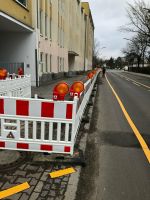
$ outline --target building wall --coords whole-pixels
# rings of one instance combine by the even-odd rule
[[[80,1],[76,0],[74,1],[69,1],[68,20],[68,39],[69,37],[68,44],[68,50],[71,51],[72,51],[78,54],[78,56],[75,56],[73,70],[71,67],[71,71],[77,71],[84,70],[84,58],[85,40],[85,22],[84,17],[85,19],[85,14],[83,10],[82,9],[82,5]]]
[[[41,61],[39,65],[39,71],[40,77],[44,73],[48,73],[55,72],[53,73],[72,71],[78,71],[82,70],[87,69],[92,66],[92,52],[93,30],[88,29],[91,28],[90,23],[85,24],[85,16],[86,12],[82,9],[82,5],[80,1],[76,0],[53,0],[49,1],[45,0],[39,0],[39,25],[38,27],[40,31],[39,54],[39,61]],[[79,56],[72,57],[71,55],[70,59],[71,65],[68,61],[68,51],[75,52]],[[46,31],[46,13],[48,17],[48,21],[47,25],[51,24],[50,27],[51,35],[49,31],[46,35],[45,29]],[[46,67],[46,56],[47,54],[49,59],[51,56],[51,66]],[[87,37],[86,41],[87,45],[85,50],[85,25],[86,27]],[[83,57],[86,56],[86,58]]]
[[[87,17],[86,16],[87,21],[86,34],[86,56],[85,54],[86,58],[86,64],[87,70],[91,69],[92,67],[92,61],[93,53],[94,37],[94,25],[91,12],[89,5],[90,4],[86,2],[82,2],[82,6]]]
[[[35,33],[21,33],[20,35],[20,32],[1,32],[0,35],[0,59],[1,62],[10,63],[24,63],[24,70],[25,74],[31,74],[32,81],[32,85],[36,86],[35,79],[36,81],[35,74],[36,76],[35,67],[35,44],[36,42],[35,38]]]
[[[39,62],[40,60],[39,69],[39,74],[41,75],[44,73],[49,73],[53,72],[56,73],[68,71],[68,53],[67,44],[65,40],[65,0],[50,0],[52,1],[39,0],[39,24],[38,29],[40,30],[39,33]],[[48,58],[48,62],[45,61],[47,60],[46,55]]]
[[[0,11],[1,11],[5,13],[19,21],[31,27],[32,27],[32,0],[28,0],[27,3],[27,7],[22,6],[21,4],[14,0],[0,0]]]
[[[32,77],[32,84],[35,85],[36,81],[44,80],[46,82],[51,81],[51,73],[56,73],[63,74],[63,72],[74,71],[86,70],[92,67],[92,63],[93,29],[92,19],[90,9],[88,3],[84,4],[85,6],[78,0],[27,0],[28,3],[26,8],[22,6],[14,0],[0,0],[0,11],[6,13],[10,16],[33,28],[33,31],[24,33],[25,32],[19,32],[13,33],[8,31],[5,38],[5,42],[0,46],[1,50],[3,49],[4,43],[7,42],[7,36],[11,46],[9,50],[9,45],[6,46],[5,56],[0,53],[0,61],[3,60],[13,62],[24,62],[25,64],[29,64],[32,68],[25,68],[25,73],[31,73]],[[34,54],[37,50],[37,55]],[[36,75],[36,69],[37,71],[37,78]],[[11,50],[13,53],[11,56]],[[71,55],[68,53],[71,52]]]

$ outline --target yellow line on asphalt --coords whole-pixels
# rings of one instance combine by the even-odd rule
[[[2,199],[12,195],[20,192],[29,188],[30,188],[29,184],[26,182],[17,186],[15,186],[11,188],[7,189],[3,191],[0,191],[0,199]]]
[[[130,126],[138,140],[145,154],[146,158],[147,158],[149,163],[150,163],[150,151],[147,144],[146,143],[144,139],[137,128],[129,115],[124,106],[121,100],[112,86],[109,81],[106,75],[106,79],[116,98],[126,118]]]
[[[134,81],[134,82],[147,88],[150,89],[150,86],[148,86],[137,81],[135,81],[135,80],[130,78],[123,75],[121,75],[122,77],[127,78],[132,81]]]
[[[61,176],[67,175],[73,173],[77,172],[76,171],[75,169],[71,167],[72,168],[69,168],[61,170],[56,171],[49,173],[51,178],[57,178]]]

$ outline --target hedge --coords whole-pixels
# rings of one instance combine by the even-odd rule
[[[149,74],[150,74],[150,67],[142,67],[144,68],[140,67],[130,67],[129,70],[130,71],[138,73]]]

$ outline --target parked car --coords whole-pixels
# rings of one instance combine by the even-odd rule
[[[128,71],[128,66],[126,66],[122,69],[125,71]]]

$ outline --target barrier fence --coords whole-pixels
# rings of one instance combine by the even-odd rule
[[[13,74],[9,74],[9,76],[4,80],[0,80],[0,96],[4,96],[17,97],[21,97],[30,98],[31,96],[31,77],[28,75],[24,75],[20,76]]]
[[[27,151],[43,152],[56,153],[68,154],[72,155],[74,151],[74,146],[82,118],[97,78],[98,72],[93,79],[88,80],[84,85],[85,89],[80,96],[81,97],[75,96],[73,101],[58,101],[41,99],[31,98],[6,97],[2,96],[0,98],[0,149],[5,149]]]

